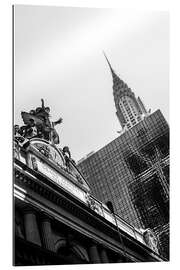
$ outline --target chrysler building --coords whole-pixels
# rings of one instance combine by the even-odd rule
[[[119,78],[114,71],[108,59],[105,54],[104,54],[111,71],[112,76],[113,80],[113,93],[116,110],[117,110],[116,113],[120,123],[123,130],[129,129],[135,125],[142,120],[148,115],[148,113],[139,96],[137,99],[132,91],[124,81]]]

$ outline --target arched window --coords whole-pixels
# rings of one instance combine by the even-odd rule
[[[73,241],[68,241],[67,239],[63,238],[56,243],[56,252],[60,255],[64,257],[72,263],[84,263],[89,262],[89,258],[86,249],[79,244]]]

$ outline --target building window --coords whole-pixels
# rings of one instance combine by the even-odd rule
[[[133,155],[127,159],[128,164],[131,170],[136,176],[143,172],[144,171],[148,169],[148,165],[143,161],[136,155]]]

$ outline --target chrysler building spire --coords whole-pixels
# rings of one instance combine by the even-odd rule
[[[135,95],[125,82],[119,78],[119,77],[115,72],[112,67],[107,57],[103,51],[104,55],[108,64],[112,75],[113,81],[113,93],[116,110],[116,114],[119,120],[122,129],[128,129],[132,127],[142,120],[147,114],[147,112],[140,98],[136,98]]]
[[[117,83],[122,85],[125,86],[127,85],[122,81],[124,80],[122,80],[117,76],[110,63],[104,51],[103,53],[109,66],[112,76],[113,80],[113,84],[117,84]]]

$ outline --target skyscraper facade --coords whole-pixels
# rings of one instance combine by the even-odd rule
[[[168,189],[169,183],[169,128],[168,124],[159,109],[151,114],[147,112],[140,98],[136,99],[134,94],[128,87],[114,72],[108,60],[107,60],[110,67],[113,78],[113,92],[117,114],[119,120],[123,131],[117,138],[98,151],[79,161],[78,167],[86,178],[90,185],[92,190],[97,198],[104,202],[111,200],[117,213],[131,224],[137,227],[149,228],[153,230],[158,237],[161,253],[168,258],[169,246],[168,242],[169,236],[169,193]]]

